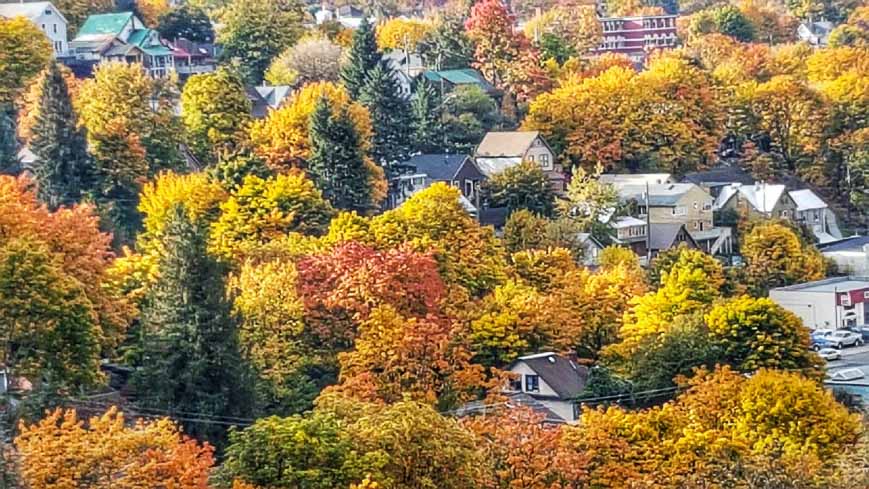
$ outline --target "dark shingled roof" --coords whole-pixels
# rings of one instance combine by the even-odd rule
[[[432,180],[439,181],[452,181],[465,160],[469,158],[466,154],[419,154],[410,158],[405,164],[414,167],[418,173],[422,173],[428,175]]]
[[[869,236],[854,236],[822,245],[817,245],[821,252],[856,251],[862,250],[863,246],[869,244]]]
[[[653,250],[665,250],[670,248],[674,245],[678,232],[684,228],[684,224],[678,223],[653,223],[650,225],[649,248]],[[698,247],[686,230],[686,233],[692,242],[694,248]]]
[[[556,392],[562,400],[574,399],[584,390],[588,377],[588,367],[576,364],[570,360],[554,353],[544,353],[535,355],[530,355],[518,358],[514,363],[523,362],[536,372],[545,383]]]
[[[682,183],[709,184],[713,185],[718,184],[739,183],[745,185],[752,185],[756,182],[752,176],[740,168],[733,166],[720,165],[705,171],[688,173],[682,178]]]

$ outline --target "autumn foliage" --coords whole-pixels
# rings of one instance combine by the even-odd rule
[[[21,456],[21,476],[27,487],[34,489],[66,489],[89,488],[136,489],[144,487],[161,487],[183,489],[207,489],[209,473],[213,464],[212,448],[206,444],[202,445],[182,435],[174,424],[167,419],[146,422],[141,420],[129,425],[124,416],[115,408],[110,408],[105,414],[91,418],[86,423],[78,418],[74,410],[56,410],[34,425],[21,425],[21,433],[16,439],[15,444]]]

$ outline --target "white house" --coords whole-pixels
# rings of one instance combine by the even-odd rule
[[[506,394],[524,393],[539,402],[566,422],[573,423],[579,419],[579,406],[576,400],[585,388],[589,373],[588,368],[578,364],[567,358],[552,352],[546,352],[519,357],[506,369],[515,376],[505,390]]]
[[[815,47],[825,47],[828,45],[829,35],[836,26],[830,21],[805,21],[800,24],[797,29],[797,36],[799,40],[807,43]]]
[[[811,329],[837,329],[848,327],[869,325],[869,277],[849,276],[832,278],[772,289],[769,293],[770,299],[800,317],[805,325]]]
[[[796,220],[809,228],[822,244],[834,241],[841,238],[838,228],[835,224],[835,217],[827,204],[819,196],[809,189],[789,191],[790,196],[796,205],[796,212],[795,216]]]
[[[55,56],[64,56],[68,51],[68,36],[67,32],[68,22],[59,10],[50,2],[31,2],[29,3],[6,3],[0,4],[0,17],[11,18],[20,16],[28,19],[44,32],[52,44]]]

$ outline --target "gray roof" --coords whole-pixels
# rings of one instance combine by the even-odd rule
[[[12,18],[13,17],[22,16],[31,20],[42,15],[45,10],[50,9],[62,19],[65,24],[67,20],[63,15],[51,2],[15,2],[13,3],[4,3],[0,4],[0,17]]]
[[[575,364],[573,361],[554,353],[549,352],[519,357],[513,364],[522,362],[535,371],[546,384],[555,391],[562,400],[574,399],[580,395],[584,389],[587,381],[589,372],[587,367]]]
[[[853,236],[825,244],[817,245],[821,252],[857,251],[862,250],[865,245],[869,245],[869,236]]]
[[[752,185],[756,182],[752,176],[740,168],[735,166],[720,165],[705,171],[694,172],[686,174],[681,181],[685,183],[704,184],[712,186],[722,185],[732,183],[739,183],[745,185]]]
[[[469,157],[464,154],[420,154],[411,157],[405,164],[414,167],[418,173],[424,173],[433,180],[438,181],[452,181],[464,163]]]
[[[670,248],[674,245],[678,232],[684,228],[684,224],[678,223],[651,223],[649,231],[649,248],[653,250],[665,250]],[[692,243],[694,239],[685,231]],[[697,247],[696,243],[693,243],[694,247]]]
[[[481,157],[523,157],[533,142],[539,135],[539,131],[511,131],[507,132],[491,132],[487,133],[476,149],[475,156]]]
[[[650,206],[675,206],[682,197],[686,193],[694,187],[694,184],[688,183],[674,183],[670,184],[656,184],[648,186]],[[639,203],[645,203],[644,193],[647,187],[644,185],[626,185],[622,186],[616,186],[621,200],[635,200]]]
[[[771,290],[778,291],[792,291],[815,292],[846,292],[854,290],[860,290],[869,287],[869,277],[851,276],[844,276],[842,277],[836,277],[775,288]]]

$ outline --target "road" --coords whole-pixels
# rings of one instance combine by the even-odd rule
[[[847,367],[869,367],[869,345],[866,345],[858,347],[844,348],[841,351],[843,359],[830,362],[829,361],[827,366],[828,370],[836,370]]]

